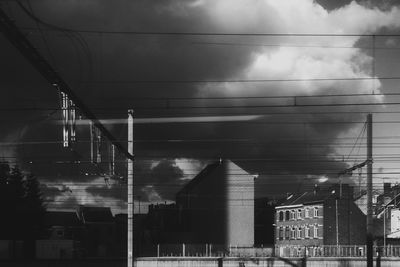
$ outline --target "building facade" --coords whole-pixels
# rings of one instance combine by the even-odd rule
[[[341,196],[338,190],[334,188],[325,192],[306,192],[297,196],[291,196],[281,205],[276,207],[275,229],[276,233],[276,245],[281,246],[311,246],[334,245],[365,245],[366,217],[358,207],[354,203],[352,197],[352,189],[347,186],[343,186]]]
[[[323,244],[323,202],[315,202],[313,203],[308,203],[293,205],[285,205],[276,207],[276,245],[303,245],[309,246],[313,245],[315,246]]]
[[[238,246],[254,246],[254,176],[248,173],[231,161],[227,160],[223,160],[209,165],[194,178],[183,188],[176,194],[176,201],[179,212],[179,220],[183,231],[191,233],[189,241],[193,243],[207,243]]]

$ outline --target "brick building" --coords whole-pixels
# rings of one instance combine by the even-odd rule
[[[366,217],[353,202],[353,188],[343,184],[341,189],[336,184],[333,188],[323,191],[316,190],[298,195],[289,196],[285,202],[276,207],[275,229],[276,233],[276,245],[281,246],[311,246],[334,245],[360,245],[365,244]]]

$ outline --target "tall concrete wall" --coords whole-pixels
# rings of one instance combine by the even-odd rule
[[[182,242],[189,243],[209,243],[228,246],[254,246],[254,177],[229,160],[224,160],[208,172],[199,177],[194,178],[189,184],[188,188],[177,196],[177,205],[182,211],[183,228],[187,231],[193,234],[191,238]]]
[[[227,238],[226,243],[235,246],[254,246],[254,177],[246,172],[231,161],[227,161],[226,164],[227,194]]]

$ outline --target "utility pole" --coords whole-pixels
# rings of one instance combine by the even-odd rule
[[[134,203],[133,186],[134,172],[133,159],[128,158],[127,178],[128,180],[128,245],[128,258],[127,256],[128,262],[128,267],[133,267],[134,254],[133,247],[133,243],[134,239],[133,234],[133,219],[134,209],[133,205]],[[128,110],[128,153],[133,155],[133,110]]]
[[[367,162],[368,160],[367,167],[367,234],[366,238],[367,252],[367,267],[373,267],[373,216],[372,211],[373,213],[372,204],[372,166],[373,162],[372,153],[372,137],[373,139],[372,132],[372,114],[368,114],[367,117]]]

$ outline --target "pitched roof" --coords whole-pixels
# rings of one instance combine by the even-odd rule
[[[198,174],[190,181],[176,194],[177,196],[185,192],[187,192],[189,191],[198,184],[206,177],[211,173],[217,169],[222,165],[220,161],[218,161],[208,165]]]
[[[84,223],[99,222],[113,222],[114,220],[111,210],[109,207],[93,207],[81,206],[80,209],[80,217],[81,215],[84,222]]]
[[[294,205],[307,204],[320,202],[324,201],[327,197],[320,194],[314,194],[314,192],[303,192],[305,193],[294,195],[293,195],[287,198],[287,200],[283,202],[280,206],[290,206]]]

